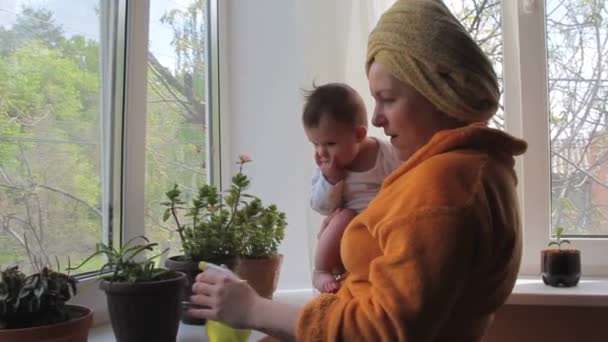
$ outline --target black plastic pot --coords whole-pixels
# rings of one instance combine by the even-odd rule
[[[100,284],[100,288],[106,292],[109,312],[112,326],[117,342],[135,342],[158,341],[175,342],[179,326],[180,306],[180,299],[182,298],[186,276],[180,272],[176,272],[173,278],[166,280],[139,283],[111,282],[103,280]]]
[[[192,293],[191,287],[197,274],[200,272],[198,268],[198,263],[191,260],[185,260],[182,255],[168,258],[165,262],[165,267],[172,270],[181,272],[185,274],[186,278],[184,282],[184,287],[180,301],[188,301]],[[188,313],[187,308],[183,308],[181,314],[181,321],[186,324],[197,325],[204,325],[207,320],[193,317]]]
[[[543,282],[547,285],[555,287],[572,287],[577,285],[580,279],[581,268],[580,251],[571,249],[567,250],[548,249],[541,252],[541,270]]]
[[[186,276],[184,287],[180,301],[190,301],[190,297],[192,294],[192,285],[194,282],[196,277],[200,272],[198,265],[198,261],[193,261],[182,256],[174,256],[169,258],[165,262],[165,267],[172,270],[184,273]],[[181,321],[186,324],[197,325],[204,325],[207,320],[193,317],[188,313],[188,307],[183,307],[181,314]],[[233,271],[237,264],[236,259],[232,259],[211,260],[210,262],[218,264],[224,264]]]

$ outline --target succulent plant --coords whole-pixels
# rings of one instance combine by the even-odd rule
[[[239,170],[232,178],[230,188],[223,194],[213,185],[206,184],[200,187],[197,194],[190,201],[186,201],[177,184],[166,194],[168,201],[162,203],[166,208],[163,220],[174,219],[184,252],[185,258],[196,261],[205,260],[213,260],[232,257],[263,258],[276,255],[280,244],[284,237],[284,231],[287,223],[285,213],[281,211],[274,205],[265,206],[259,198],[245,193],[251,182],[250,178],[243,172],[243,165],[252,161],[247,155],[241,155],[238,162]],[[178,213],[184,211],[187,220],[181,220]]]

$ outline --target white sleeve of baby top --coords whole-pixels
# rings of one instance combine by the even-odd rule
[[[333,185],[326,179],[318,168],[316,168],[313,174],[312,183],[312,188],[310,202],[312,209],[323,215],[330,215],[334,210],[342,205],[342,196],[344,184],[343,180]]]
[[[401,165],[402,161],[399,159],[397,151],[393,145],[389,142],[384,140],[378,139],[380,148],[378,153],[381,153],[380,159],[382,164],[382,169],[384,172],[384,178],[390,174],[397,168]]]

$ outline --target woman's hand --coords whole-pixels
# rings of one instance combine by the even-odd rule
[[[212,269],[208,269],[196,276],[196,280],[192,287],[193,294],[190,299],[191,303],[205,308],[197,309],[191,309],[190,313],[196,317],[220,321],[224,322],[235,328],[244,329],[251,328],[253,323],[253,306],[261,297],[250,287],[246,281],[240,279],[230,271],[220,271]]]

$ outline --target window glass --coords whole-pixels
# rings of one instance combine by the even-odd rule
[[[587,1],[573,0],[547,0],[546,5],[546,34],[548,65],[549,116],[552,199],[551,214],[553,231],[558,227],[563,227],[566,235],[587,237],[608,235],[607,217],[608,213],[608,116],[607,104],[608,92],[608,29],[606,1],[602,0]]]
[[[177,183],[184,192],[187,199],[197,187],[209,181],[208,163],[209,151],[208,137],[209,129],[207,91],[207,70],[208,66],[207,49],[207,2],[200,0],[152,0],[150,11],[150,33],[148,63],[148,72],[146,142],[146,235],[154,241],[161,241],[163,249],[171,248],[170,254],[181,254],[181,245],[172,217],[164,223],[162,218],[165,210],[159,203],[166,201],[165,193]]]
[[[31,272],[33,265],[49,265],[63,269],[68,266],[68,256],[73,266],[93,251],[96,243],[106,239],[102,225],[102,153],[101,110],[100,41],[101,13],[98,0],[30,1],[0,1],[0,268],[17,264],[26,272]],[[88,265],[83,271],[97,269],[102,260],[98,259]]]

